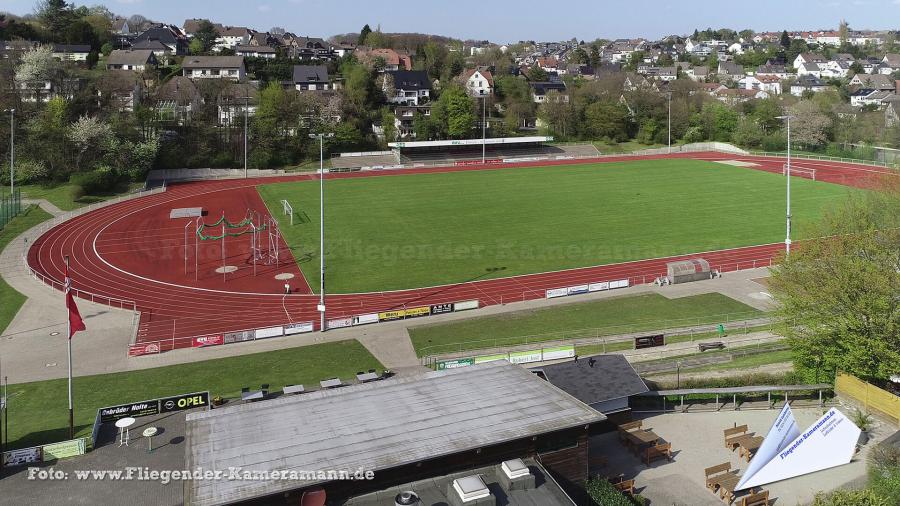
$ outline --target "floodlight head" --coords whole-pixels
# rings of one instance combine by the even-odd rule
[[[791,115],[783,115],[779,116],[776,116],[777,119],[785,119],[789,120],[794,118],[797,116]]]

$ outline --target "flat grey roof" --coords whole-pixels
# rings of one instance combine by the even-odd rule
[[[453,480],[474,475],[481,475],[492,495],[498,499],[497,503],[509,506],[574,506],[575,502],[567,495],[540,464],[531,459],[523,459],[529,470],[535,477],[535,487],[527,490],[504,490],[500,481],[501,468],[499,461],[497,465],[470,470],[404,484],[380,491],[352,498],[344,503],[344,506],[383,506],[393,504],[395,496],[403,491],[411,490],[419,496],[421,506],[444,506],[452,504],[447,496],[448,487]]]
[[[592,404],[643,393],[649,390],[639,375],[623,355],[610,354],[583,358],[536,368],[542,371],[547,379],[556,386],[587,404]]]
[[[603,415],[523,368],[499,361],[462,368],[401,377],[190,414],[187,418],[186,464],[188,469],[221,470],[237,467],[251,472],[342,470],[354,471],[360,468],[377,471],[504,442],[602,421]],[[278,493],[328,481],[322,478],[305,480],[194,480],[187,488],[186,502],[195,505],[225,504]]]

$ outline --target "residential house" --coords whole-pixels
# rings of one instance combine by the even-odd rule
[[[879,73],[884,74],[891,74],[895,72],[900,71],[900,54],[892,53],[888,53],[884,55],[882,60],[882,64],[879,68]]]
[[[259,91],[257,85],[247,82],[230,84],[221,92],[217,98],[218,120],[220,125],[224,126],[233,125],[241,125],[245,118],[249,118],[254,116],[257,110],[259,102]]]
[[[469,95],[476,97],[489,96],[493,94],[494,82],[491,71],[487,68],[483,67],[467,70],[462,74],[461,78]]]
[[[733,80],[734,81],[738,81],[744,77],[745,73],[743,67],[733,62],[726,62],[720,61],[718,67],[718,75],[724,78]]]
[[[16,82],[16,90],[22,102],[37,103],[47,102],[52,98],[61,97],[67,100],[74,100],[75,94],[84,86],[84,80],[77,78],[66,78],[61,80],[55,80],[45,79],[27,82]]]
[[[426,71],[413,71],[400,70],[396,71],[386,71],[384,74],[392,79],[385,79],[385,93],[390,103],[399,104],[414,106],[422,105],[430,100],[430,92],[431,84]],[[391,80],[392,89],[387,89]]]
[[[537,65],[542,69],[547,72],[559,72],[559,60],[555,57],[540,57],[537,61]]]
[[[186,56],[182,63],[183,75],[192,79],[217,78],[224,78],[239,81],[243,81],[246,76],[244,61],[242,56]]]
[[[17,60],[26,52],[40,45],[36,42],[21,40],[4,41],[0,40],[0,58]]]
[[[704,82],[708,79],[709,75],[709,68],[706,66],[695,66],[697,67],[688,68],[684,73],[691,79],[698,82]]]
[[[837,78],[841,79],[847,77],[850,71],[850,67],[851,63],[843,60],[832,60],[823,64],[819,64],[820,72],[820,77],[825,78]]]
[[[134,72],[127,70],[112,70],[105,72],[97,81],[97,93],[98,101],[103,108],[110,108],[119,112],[132,112],[135,106],[140,104],[144,90],[142,79]]]
[[[191,38],[198,32],[200,27],[200,23],[209,20],[198,18],[193,18],[191,19],[186,19],[182,26],[182,31],[186,36]],[[212,23],[214,28],[220,33],[224,28],[221,24],[217,23]]]
[[[342,58],[347,55],[353,53],[357,47],[356,44],[345,42],[341,42],[336,45],[331,47],[334,53],[338,58]]]
[[[803,95],[803,93],[808,91],[813,93],[825,90],[829,87],[821,81],[818,77],[811,75],[802,75],[791,85],[790,94],[799,97]]]
[[[413,68],[411,59],[408,55],[400,53],[392,49],[380,48],[372,49],[361,46],[354,51],[354,53],[359,61],[371,67],[380,59],[384,64],[384,71],[395,71],[402,70],[409,71]]]
[[[623,91],[629,92],[639,90],[649,90],[654,88],[654,85],[644,77],[637,73],[627,72],[623,82]]]
[[[782,80],[787,79],[793,75],[788,73],[786,68],[784,65],[766,64],[765,65],[761,65],[757,68],[756,73],[757,76],[764,75],[770,76],[774,76]]]
[[[820,64],[812,62],[804,62],[799,64],[796,68],[797,74],[799,76],[810,75],[818,78],[822,78],[822,72],[820,66]]]
[[[671,81],[677,79],[677,67],[671,66],[673,67],[659,67],[657,74],[657,78],[663,81]]]
[[[817,63],[824,63],[828,60],[825,57],[817,53],[808,52],[804,53],[801,53],[794,59],[793,64],[793,68],[799,68],[802,64]]]
[[[268,32],[256,32],[251,34],[248,44],[250,46],[268,46],[274,48],[276,48],[282,45],[280,39],[276,36]]]
[[[161,121],[172,122],[179,125],[189,122],[200,106],[202,97],[193,81],[185,76],[174,76],[158,88],[156,92],[156,108],[158,116]]]
[[[136,37],[132,42],[132,48],[139,49],[153,49],[159,59],[162,55],[169,56],[173,55],[178,56],[187,54],[188,50],[188,43],[186,35],[177,27],[173,25],[157,25],[148,29]],[[167,48],[163,51],[160,46]]]
[[[736,88],[723,88],[725,89],[720,89],[713,93],[713,96],[717,99],[727,104],[732,105],[754,99],[765,99],[770,97],[770,93],[763,90],[759,90]]]
[[[414,126],[416,115],[420,115],[426,117],[430,117],[431,113],[431,104],[416,106],[400,105],[395,108],[395,128],[399,138],[416,138]]]
[[[127,70],[137,72],[142,72],[154,69],[158,66],[158,60],[152,50],[113,50],[107,58],[106,65],[106,70]]]
[[[313,66],[297,65],[293,67],[293,72],[291,84],[297,90],[302,92],[311,91],[326,91],[332,89],[329,75],[326,66],[322,65]]]
[[[751,90],[762,90],[767,92],[772,95],[778,95],[782,93],[782,86],[781,79],[773,75],[754,75],[752,76],[748,76],[741,80],[744,89]]]
[[[111,30],[113,34],[118,35],[131,35],[132,31],[127,19],[123,17],[115,17],[111,22]]]
[[[86,62],[91,49],[90,45],[72,44],[54,44],[52,47],[52,53],[53,57],[61,61]]]
[[[848,84],[851,88],[854,87],[867,88],[879,91],[891,91],[896,89],[896,85],[895,81],[891,76],[882,74],[874,74],[870,75],[866,74],[857,74],[850,80]]]
[[[850,105],[855,107],[870,106],[874,106],[880,108],[886,106],[888,103],[897,99],[897,95],[890,91],[877,90],[862,88],[850,94]]]
[[[212,49],[217,52],[226,49],[232,49],[239,45],[245,45],[249,44],[250,38],[253,32],[248,27],[226,26],[218,30],[219,37],[216,40]]]
[[[299,59],[305,59],[328,60],[336,57],[331,44],[320,38],[304,37],[296,37],[292,39],[288,49],[289,57]]]
[[[277,49],[267,45],[237,45],[234,49],[236,56],[270,59],[275,59],[277,56]]]
[[[569,97],[566,93],[566,85],[561,82],[530,82],[529,84],[532,90],[533,101],[539,104],[548,101],[550,97],[557,96],[557,100],[561,100],[565,102],[569,102]]]

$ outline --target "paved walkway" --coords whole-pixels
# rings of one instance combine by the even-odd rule
[[[25,205],[37,205],[50,214],[54,216],[58,216],[64,214],[65,211],[62,210],[47,200],[43,199],[22,199],[22,203]]]
[[[674,298],[703,293],[720,292],[759,309],[771,309],[772,301],[760,292],[765,289],[751,279],[767,276],[767,270],[762,268],[730,273],[719,279],[662,287],[643,285],[618,290],[557,299],[543,299],[492,306],[475,311],[435,316],[424,319],[390,322],[359,327],[202,349],[180,349],[157,355],[128,358],[126,350],[134,331],[134,317],[132,313],[80,300],[78,304],[88,328],[73,338],[74,375],[79,376],[150,368],[356,338],[386,367],[401,373],[424,371],[409,339],[407,327],[558,305],[639,293],[656,292]],[[66,377],[65,310],[62,294],[32,278],[22,259],[25,251],[25,239],[33,239],[35,232],[33,228],[15,239],[0,254],[0,275],[15,289],[29,298],[0,339],[0,358],[4,374],[14,383]],[[47,201],[35,201],[54,216],[63,212]]]

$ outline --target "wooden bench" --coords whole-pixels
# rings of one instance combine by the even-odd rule
[[[627,433],[632,430],[639,429],[642,427],[642,420],[630,422],[618,426],[618,432],[619,438],[621,442],[626,443],[627,441]]]
[[[670,461],[672,460],[671,453],[671,443],[663,443],[646,448],[644,452],[644,459],[648,467],[653,459],[665,458]]]
[[[748,494],[740,498],[739,506],[769,506],[769,490],[762,490],[755,493]]]
[[[741,439],[747,436],[753,436],[755,433],[748,433],[748,427],[746,424],[723,430],[725,447],[733,451],[734,448],[740,443]]]
[[[628,480],[623,480],[613,484],[613,485],[619,492],[626,493],[630,495],[634,495],[634,482],[633,478]]]
[[[715,493],[721,480],[728,478],[731,476],[736,476],[732,471],[730,462],[726,462],[706,469],[704,470],[706,478],[706,487]]]
[[[712,349],[723,349],[726,347],[725,343],[720,341],[715,342],[701,343],[698,344],[698,348],[700,352],[703,352]]]

